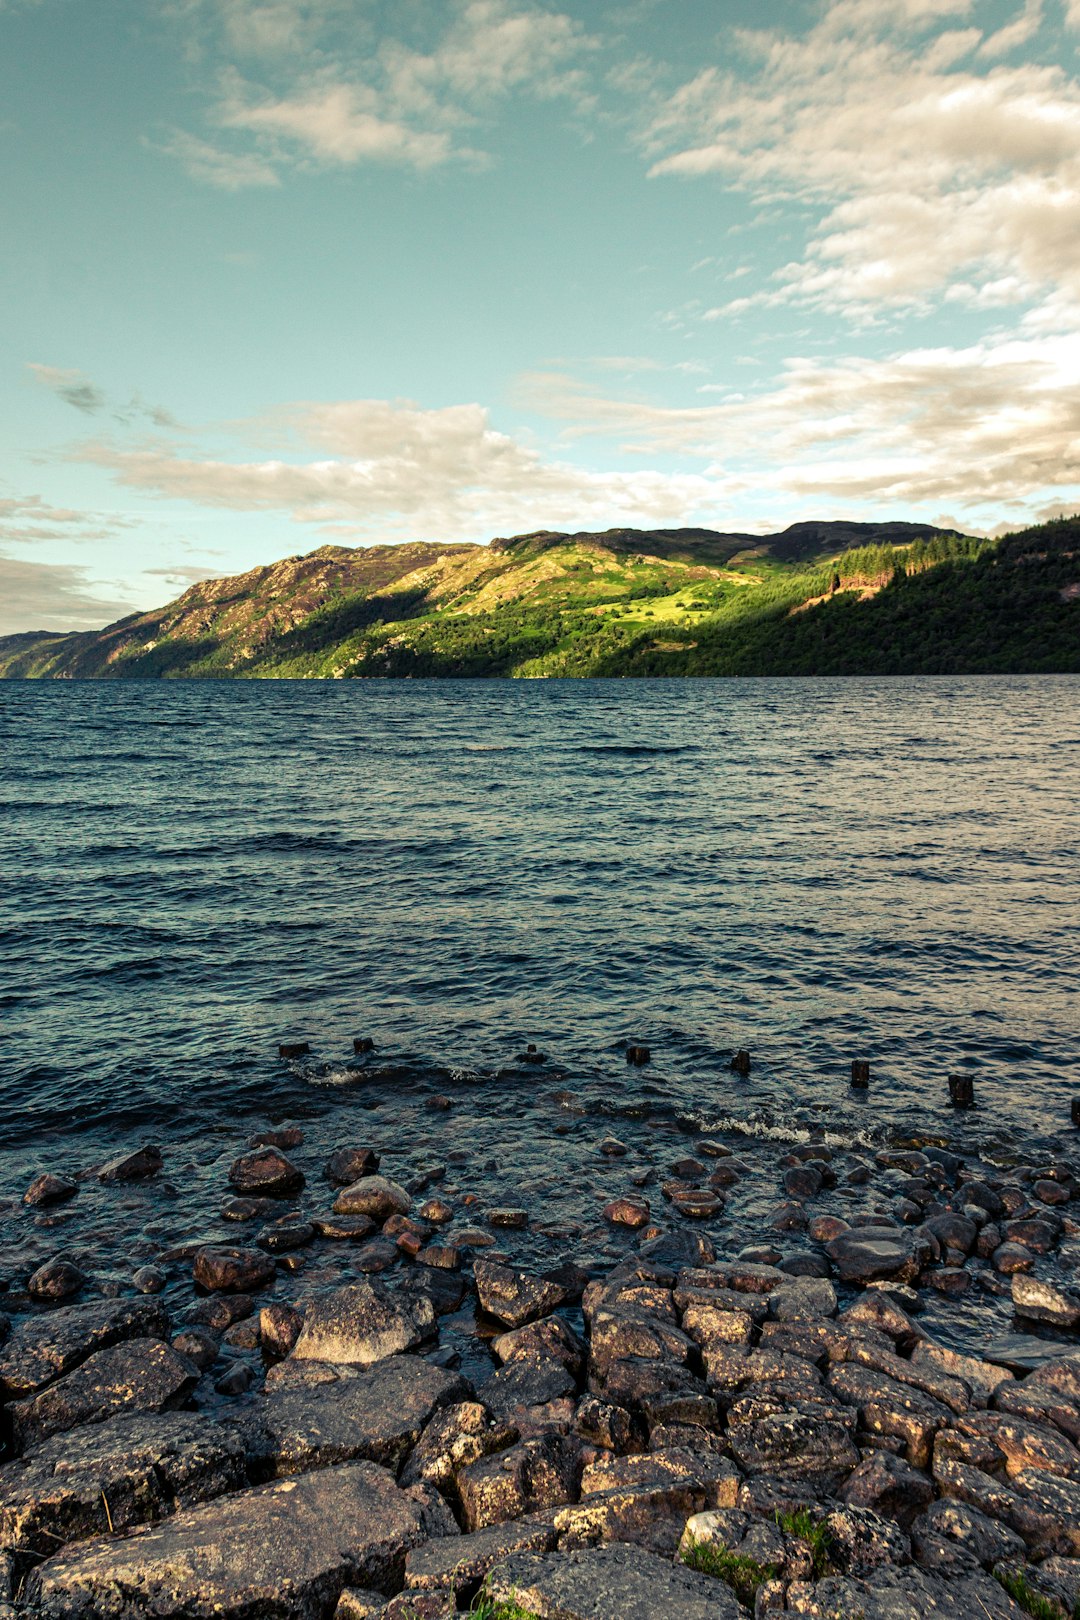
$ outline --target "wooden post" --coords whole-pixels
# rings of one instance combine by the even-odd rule
[[[311,1049],[309,1043],[305,1042],[279,1044],[279,1057],[288,1060],[299,1058],[308,1055]]]
[[[1076,1128],[1080,1129],[1080,1097],[1073,1099],[1071,1105],[1071,1115],[1072,1123]]]
[[[372,1052],[375,1048],[375,1044],[372,1038],[366,1037],[358,1037],[353,1039],[353,1048],[354,1054],[360,1055]]]
[[[869,1088],[870,1074],[870,1066],[868,1061],[860,1060],[853,1060],[851,1064],[851,1084],[853,1088],[865,1089]]]
[[[635,1066],[643,1066],[650,1061],[650,1049],[643,1045],[628,1045],[626,1052],[626,1062]]]
[[[731,1069],[744,1077],[751,1072],[751,1059],[748,1051],[740,1049],[731,1060]]]
[[[948,1083],[951,1101],[954,1107],[961,1108],[968,1108],[972,1106],[974,1100],[973,1089],[973,1077],[969,1075],[963,1075],[958,1074],[948,1076]]]

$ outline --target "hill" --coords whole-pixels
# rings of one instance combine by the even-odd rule
[[[805,522],[770,537],[699,529],[536,532],[478,546],[416,543],[355,549],[329,546],[227,579],[200,582],[162,609],[130,616],[100,631],[61,635],[38,631],[0,639],[0,677],[37,678],[729,675],[1080,671],[1080,520],[1071,518],[991,541],[946,533],[921,524]]]

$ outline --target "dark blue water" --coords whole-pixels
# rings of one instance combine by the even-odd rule
[[[187,683],[9,683],[0,690],[0,1093],[7,1148],[18,1155],[73,1131],[110,1137],[338,1109],[362,1089],[366,1104],[468,1087],[481,1111],[527,1119],[542,1080],[512,1061],[530,1039],[550,1055],[546,1070],[617,1112],[640,1104],[709,1126],[736,1119],[781,1132],[810,1121],[873,1138],[915,1129],[974,1133],[985,1146],[1062,1133],[1078,1079],[1080,679],[1065,677],[822,681]],[[980,1108],[960,1120],[947,1106],[946,1074],[973,1072]],[[870,1096],[852,1096],[846,1079],[853,1056],[873,1062]],[[354,1035],[373,1035],[378,1049],[358,1076],[347,1067]],[[277,1044],[309,1039],[311,1060],[281,1064]],[[648,1070],[627,1069],[626,1039],[652,1046]],[[748,1080],[727,1069],[737,1046],[754,1054]]]

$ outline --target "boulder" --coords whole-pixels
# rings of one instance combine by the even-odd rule
[[[892,1278],[910,1282],[920,1271],[919,1261],[905,1237],[873,1228],[860,1228],[841,1233],[826,1245],[826,1252],[836,1265],[840,1279],[846,1282],[865,1283],[875,1279]]]
[[[70,1262],[60,1259],[54,1259],[44,1263],[33,1272],[27,1283],[27,1290],[32,1298],[42,1301],[57,1301],[70,1298],[83,1287],[85,1279],[79,1267]]]
[[[1016,1272],[1011,1279],[1011,1288],[1014,1307],[1017,1316],[1068,1329],[1080,1328],[1080,1293]]]
[[[406,1558],[406,1590],[409,1595],[419,1592],[440,1590],[466,1594],[482,1582],[493,1567],[515,1552],[546,1552],[555,1548],[556,1536],[551,1513],[528,1516],[457,1537],[434,1539],[411,1551]]]
[[[198,1382],[199,1368],[168,1344],[158,1339],[128,1340],[93,1353],[87,1360],[40,1392],[8,1408],[15,1447],[24,1451],[55,1435],[88,1423],[99,1422],[129,1408],[158,1413],[180,1406]]]
[[[365,1175],[343,1188],[335,1200],[333,1208],[336,1215],[364,1215],[381,1224],[392,1215],[406,1213],[411,1207],[411,1196],[400,1186],[380,1174]]]
[[[427,1424],[410,1454],[400,1477],[402,1485],[427,1484],[452,1497],[456,1494],[456,1475],[460,1469],[512,1445],[519,1437],[515,1427],[499,1418],[480,1401],[462,1399],[456,1404],[447,1404]],[[393,1362],[379,1365],[393,1366]]]
[[[344,1286],[308,1302],[303,1325],[292,1352],[293,1359],[368,1365],[389,1356],[415,1348],[436,1334],[436,1314],[430,1301],[423,1295],[400,1299],[379,1283],[365,1281]]]
[[[738,1620],[743,1612],[727,1585],[633,1545],[611,1545],[554,1553],[514,1553],[493,1568],[488,1578],[487,1591],[494,1604],[514,1605],[537,1620],[660,1620]]]
[[[904,1384],[883,1374],[853,1364],[842,1364],[829,1371],[828,1383],[833,1392],[857,1408],[864,1425],[871,1433],[895,1437],[905,1443],[908,1461],[917,1469],[929,1466],[935,1434],[952,1422],[952,1411],[918,1388]]]
[[[837,1296],[832,1283],[824,1278],[805,1276],[781,1285],[768,1296],[770,1314],[778,1321],[802,1321],[834,1317],[837,1310]]]
[[[744,1410],[736,1413],[737,1423],[733,1430],[729,1413],[729,1442],[732,1455],[746,1473],[776,1476],[818,1494],[834,1493],[860,1462],[845,1419],[811,1403],[800,1404],[764,1397],[753,1397]]]
[[[550,1316],[511,1330],[497,1337],[492,1346],[497,1357],[504,1364],[516,1361],[529,1361],[537,1363],[555,1362],[563,1366],[575,1379],[581,1376],[585,1365],[586,1352],[584,1344],[559,1316]]]
[[[300,1192],[306,1183],[303,1173],[277,1147],[267,1146],[239,1156],[230,1166],[228,1178],[231,1185],[239,1194],[272,1198],[288,1198]]]
[[[457,1482],[465,1528],[470,1531],[572,1501],[576,1498],[580,1465],[580,1448],[577,1440],[566,1436],[550,1434],[519,1443],[501,1452],[468,1465],[458,1473]]]
[[[50,1556],[60,1544],[120,1531],[243,1487],[247,1483],[244,1450],[240,1437],[202,1415],[132,1413],[50,1439],[28,1455],[0,1469],[0,1549],[16,1549],[36,1560]]]
[[[936,1567],[940,1556],[938,1544],[942,1542],[966,1555],[970,1562],[989,1568],[1001,1560],[1024,1556],[1024,1543],[1017,1534],[967,1503],[942,1497],[930,1505],[911,1525],[910,1532],[916,1560],[926,1568]]]
[[[262,1479],[300,1474],[360,1458],[396,1470],[436,1412],[468,1395],[469,1387],[458,1374],[439,1368],[420,1358],[402,1356],[389,1358],[357,1372],[356,1376],[328,1381],[313,1387],[278,1388],[230,1421],[232,1428],[243,1438],[254,1477]],[[408,1483],[425,1483],[419,1474]]]
[[[35,1569],[27,1581],[26,1604],[38,1620],[124,1620],[150,1613],[158,1620],[192,1620],[193,1615],[216,1620],[309,1620],[331,1614],[345,1583],[392,1591],[402,1584],[406,1553],[432,1535],[454,1534],[455,1528],[442,1500],[419,1488],[399,1491],[391,1474],[368,1462],[355,1462],[262,1486],[185,1511],[126,1540],[89,1542],[60,1552]]]
[[[193,1258],[192,1268],[194,1281],[206,1291],[246,1294],[268,1287],[277,1275],[273,1258],[259,1250],[236,1247],[207,1246],[198,1250]]]
[[[520,1327],[531,1321],[548,1315],[567,1298],[565,1287],[555,1281],[516,1270],[490,1260],[477,1260],[474,1267],[474,1278],[480,1305],[485,1312],[512,1328]]]
[[[902,1529],[909,1530],[913,1521],[934,1499],[934,1487],[926,1475],[910,1466],[905,1460],[887,1451],[875,1451],[863,1459],[841,1488],[840,1495],[845,1502],[857,1507],[870,1509],[879,1516],[895,1521]]]
[[[45,1172],[34,1178],[29,1185],[22,1200],[26,1205],[46,1207],[69,1200],[77,1194],[78,1186],[76,1182],[68,1177]]]
[[[98,1172],[98,1179],[105,1183],[118,1183],[146,1179],[158,1173],[162,1167],[163,1157],[159,1147],[148,1143],[140,1149],[113,1159],[101,1167]]]
[[[108,1299],[63,1307],[45,1314],[25,1318],[14,1331],[0,1358],[0,1392],[5,1400],[33,1394],[83,1362],[96,1351],[125,1340],[145,1337],[166,1338],[169,1321],[161,1302],[154,1298],[143,1297],[136,1299]]]

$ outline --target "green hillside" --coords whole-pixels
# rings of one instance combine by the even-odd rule
[[[330,546],[231,578],[200,583],[160,610],[131,616],[101,631],[60,636],[42,632],[0,639],[0,675],[12,678],[160,677],[565,676],[843,674],[1080,671],[1080,519],[1069,518],[988,542],[912,524],[803,523],[768,537],[697,529],[566,534],[544,531],[482,546],[415,544],[354,549]]]

